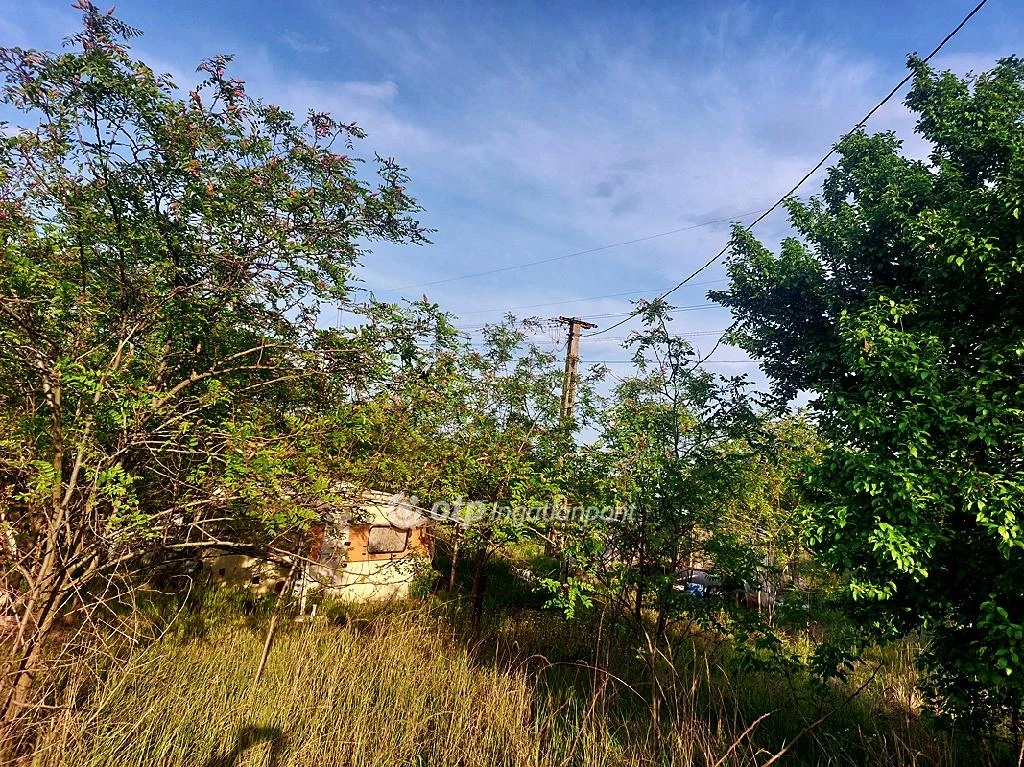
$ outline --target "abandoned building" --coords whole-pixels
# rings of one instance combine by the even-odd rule
[[[411,582],[423,568],[429,568],[432,546],[427,512],[417,507],[404,496],[374,491],[360,491],[346,508],[328,510],[322,523],[311,527],[309,555],[292,562],[273,562],[243,554],[212,550],[202,561],[202,573],[206,582],[226,587],[243,587],[256,594],[280,593],[287,585],[292,567],[297,568],[291,592],[304,604],[307,597],[316,594],[344,601],[366,601],[402,598],[408,595]]]

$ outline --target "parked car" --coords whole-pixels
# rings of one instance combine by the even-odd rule
[[[722,589],[722,578],[701,569],[689,568],[679,568],[676,572],[676,581],[674,585],[675,590],[685,591],[699,598],[703,598],[714,593],[720,593]]]

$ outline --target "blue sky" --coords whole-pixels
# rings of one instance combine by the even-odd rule
[[[360,3],[307,0],[285,3],[126,0],[117,4],[117,15],[146,33],[135,45],[138,54],[188,87],[200,59],[220,52],[237,54],[234,70],[253,94],[296,110],[327,109],[343,120],[356,120],[369,134],[362,153],[392,155],[408,168],[427,225],[437,230],[429,247],[376,247],[360,272],[366,286],[385,299],[426,295],[460,317],[466,328],[499,318],[510,307],[520,315],[584,314],[604,328],[619,320],[634,299],[669,287],[717,252],[727,239],[728,222],[489,276],[440,282],[471,273],[563,255],[761,210],[794,184],[821,155],[902,77],[907,53],[929,51],[974,4],[944,0],[901,2]],[[1021,0],[991,0],[935,61],[957,71],[986,69],[1000,56],[1024,52],[1024,15]],[[53,48],[78,25],[68,1],[0,0],[0,44]],[[677,314],[677,330],[707,349],[731,320],[726,310],[701,306],[724,272],[717,266],[674,295],[674,304],[697,308]],[[896,99],[869,126],[896,130],[907,139],[907,152],[923,156],[928,149],[912,136],[913,118]],[[618,347],[628,325],[584,342],[583,359],[618,360],[629,356]],[[715,356],[721,372],[755,371],[739,350],[723,348]],[[787,232],[784,215],[775,214],[756,230],[769,244]]]

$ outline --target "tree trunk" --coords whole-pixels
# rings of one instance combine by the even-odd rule
[[[485,570],[487,557],[486,550],[481,550],[477,557],[476,565],[474,570],[472,608],[472,623],[474,628],[478,629],[481,623],[485,596],[487,584],[487,580]]]
[[[11,724],[16,720],[28,701],[29,694],[39,668],[39,662],[45,636],[35,633],[21,645],[20,656],[12,666],[14,666],[9,684],[4,685],[7,689],[4,702],[2,724]]]
[[[0,710],[0,723],[7,725],[13,723],[27,703],[29,694],[39,667],[39,663],[44,644],[59,613],[65,595],[64,588],[67,574],[60,575],[57,584],[47,589],[39,588],[38,583],[48,578],[48,574],[44,572],[37,576],[37,591],[30,596],[6,664],[6,672],[0,689],[3,693],[3,704]]]
[[[643,598],[643,579],[641,574],[635,587],[636,588],[633,612],[634,620],[638,623],[642,620]]]
[[[457,567],[460,550],[461,534],[461,530],[457,527],[453,533],[453,539],[448,588],[448,592],[452,593],[455,591]]]
[[[1019,767],[1024,763],[1024,736],[1022,736],[1021,709],[1019,703],[1014,703],[1011,715],[1011,728],[1014,745],[1018,755],[1017,763]]]
[[[55,588],[34,615],[23,615],[24,622],[5,665],[3,677],[0,681],[0,694],[3,702],[0,708],[0,764],[13,764],[18,756],[15,735],[17,721],[29,703],[33,685],[42,667],[42,656],[45,643],[58,615],[62,597]],[[27,623],[32,623],[31,630],[28,629]]]
[[[646,577],[646,528],[647,514],[645,509],[641,515],[638,531],[639,537],[637,551],[637,560],[636,569],[637,581],[634,608],[633,607],[634,619],[638,624],[641,622],[644,597],[644,585]]]

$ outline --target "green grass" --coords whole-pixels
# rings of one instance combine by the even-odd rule
[[[163,767],[297,767],[301,765],[650,765],[762,765],[814,720],[834,710],[819,726],[799,738],[779,765],[984,765],[984,751],[931,728],[901,697],[914,686],[908,653],[889,652],[874,659],[885,666],[859,698],[843,706],[846,688],[815,692],[805,679],[788,680],[769,670],[742,669],[729,642],[705,635],[677,640],[651,668],[628,649],[635,640],[596,615],[572,622],[532,609],[490,614],[482,632],[471,632],[460,603],[435,601],[386,610],[324,608],[321,621],[285,625],[274,646],[264,678],[257,686],[252,680],[262,649],[265,612],[225,618],[226,605],[197,602],[175,619],[192,621],[187,631],[164,631],[163,639],[112,658],[83,658],[51,690],[46,703],[57,707],[35,727],[33,765],[40,767],[158,766]],[[220,619],[203,618],[216,606]]]

